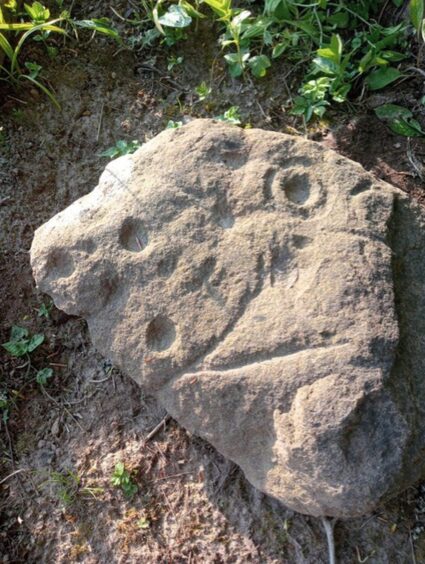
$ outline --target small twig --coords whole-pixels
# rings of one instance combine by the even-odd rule
[[[182,472],[184,473],[172,474],[174,475],[169,475],[147,482],[147,486],[148,485],[161,481],[169,479],[173,479],[179,477],[193,474],[193,472]]]
[[[80,429],[80,430],[85,431],[84,429],[74,415],[63,405],[62,405],[56,400],[51,396],[48,393],[45,389],[44,386],[41,386],[43,394],[44,394],[60,408],[62,408],[74,421]]]
[[[409,67],[405,70],[409,70],[420,74],[425,77],[425,71],[419,68],[411,66],[412,67]]]
[[[411,549],[412,555],[412,564],[417,564],[415,552],[414,544],[410,528],[409,529],[409,537]]]
[[[325,530],[327,541],[328,546],[329,564],[336,564],[335,553],[334,532],[334,528],[336,520],[330,520],[326,517],[322,517],[321,520]]]
[[[145,439],[145,443],[152,439],[155,435],[165,427],[167,423],[171,418],[171,416],[167,414],[161,421],[158,425],[153,428],[148,434]]]
[[[359,564],[363,564],[369,560],[370,556],[370,555],[364,557],[366,558],[362,558],[358,546],[356,546],[357,559],[359,563]]]
[[[10,478],[14,476],[19,473],[27,471],[27,469],[26,468],[22,468],[16,470],[4,478],[0,481],[0,485],[7,481]]]
[[[102,125],[102,121],[104,109],[105,103],[103,102],[101,107],[99,120],[97,132],[96,138],[96,142],[100,141],[99,140]]]
[[[425,171],[424,167],[421,162],[417,159],[411,147],[410,138],[408,140],[406,153],[409,161],[412,166],[419,177],[423,182],[425,178]]]

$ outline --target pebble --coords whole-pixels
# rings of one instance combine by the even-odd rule
[[[59,419],[56,419],[53,424],[51,429],[51,433],[55,436],[56,436],[59,434],[60,430],[60,424]]]

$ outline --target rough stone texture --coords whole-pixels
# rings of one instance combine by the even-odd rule
[[[251,483],[296,510],[314,515],[353,516],[371,511],[381,500],[403,489],[423,473],[425,462],[425,246],[424,211],[391,186],[375,179],[357,164],[313,142],[262,130],[244,130],[207,120],[196,120],[179,130],[166,130],[133,154],[109,163],[96,189],[37,229],[30,256],[38,287],[52,296],[58,308],[87,319],[95,347],[155,396],[182,425],[211,442],[221,452],[240,465]]]

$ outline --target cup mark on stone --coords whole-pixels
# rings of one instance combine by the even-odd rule
[[[305,173],[293,173],[293,174],[283,179],[281,186],[287,198],[292,202],[298,205],[304,205],[308,200],[310,196],[310,180],[309,176]]]
[[[363,192],[370,190],[372,186],[372,179],[370,178],[363,178],[356,182],[356,183],[352,189],[350,190],[350,194],[351,196],[355,196]]]
[[[269,168],[266,172],[264,177],[264,181],[262,187],[264,203],[267,203],[273,199],[272,188],[273,183],[276,175],[278,171],[274,168]]]
[[[56,278],[66,278],[72,275],[75,269],[74,261],[71,255],[67,252],[59,248],[54,248],[49,254],[46,262],[46,266],[48,273]]]
[[[176,332],[175,325],[169,317],[163,315],[159,315],[149,322],[146,331],[146,343],[148,348],[152,351],[161,352],[169,349],[175,340],[176,336]]]
[[[141,252],[148,245],[148,235],[141,220],[132,218],[127,218],[123,223],[120,229],[119,237],[119,241],[122,247],[132,252]]]
[[[96,243],[90,238],[88,238],[78,242],[76,249],[87,253],[88,254],[92,254],[96,251],[97,247]]]
[[[158,275],[164,278],[167,278],[171,276],[177,267],[178,259],[175,255],[169,255],[159,260],[157,267],[157,271]]]
[[[293,235],[292,240],[294,247],[298,249],[302,249],[306,247],[313,242],[313,239],[309,237],[301,235]]]
[[[228,229],[232,228],[235,222],[234,218],[229,208],[227,201],[222,201],[218,200],[213,207],[212,211],[214,217],[217,224],[224,229]]]

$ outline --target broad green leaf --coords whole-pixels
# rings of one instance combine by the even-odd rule
[[[347,11],[341,11],[334,14],[329,15],[328,19],[327,17],[327,22],[328,22],[335,25],[339,28],[345,28],[348,26],[349,22],[349,15]]]
[[[342,51],[342,41],[339,35],[332,35],[330,44],[328,46],[318,49],[317,52],[320,58],[327,59],[333,62],[338,65],[340,63]]]
[[[254,76],[258,78],[263,77],[266,75],[267,70],[271,65],[269,58],[265,55],[258,55],[251,58],[248,63]]]
[[[231,0],[202,0],[222,19],[230,19],[232,11],[231,6]]]
[[[412,112],[407,108],[394,104],[385,104],[375,109],[375,113],[379,119],[385,121],[392,131],[399,135],[410,137],[414,137],[425,136],[425,132],[423,132],[419,123],[412,116]]]
[[[172,4],[169,8],[167,12],[160,17],[158,21],[162,26],[174,28],[184,28],[190,25],[192,21],[192,19],[187,13],[183,7],[179,5]]]
[[[422,26],[422,21],[424,17],[424,0],[410,0],[409,5],[409,10],[410,20],[415,29],[419,32]]]
[[[31,338],[28,344],[28,352],[32,352],[33,351],[39,346],[43,343],[44,339],[45,338],[43,334],[36,334],[31,337]]]
[[[272,52],[272,59],[277,58],[284,52],[287,47],[287,43],[282,42],[275,45]]]
[[[190,3],[185,0],[180,0],[179,5],[185,10],[187,14],[193,18],[197,18],[202,19],[206,17],[206,16],[193,7]]]
[[[118,41],[121,39],[119,33],[109,24],[109,20],[105,18],[100,19],[80,20],[75,21],[72,23],[78,27],[87,29],[95,31],[101,34],[106,35]]]
[[[420,124],[415,120],[413,119],[408,122],[401,120],[394,120],[393,122],[389,122],[389,126],[391,130],[395,132],[396,134],[408,137],[420,137],[425,136],[425,132],[421,131]]]
[[[22,341],[12,341],[2,344],[2,347],[7,351],[13,356],[18,357],[24,356],[28,351],[28,341],[24,340]]]
[[[13,325],[11,331],[11,341],[20,341],[28,336],[29,332],[27,328],[26,328],[21,327]]]
[[[36,375],[36,382],[40,385],[46,385],[48,379],[52,377],[53,375],[53,370],[50,368],[44,368],[40,370],[39,370]]]
[[[402,118],[407,119],[412,116],[412,112],[408,109],[402,106],[394,104],[385,104],[375,109],[375,113],[378,118],[392,120],[390,119]]]
[[[369,74],[366,80],[368,85],[371,90],[376,90],[381,89],[393,82],[402,76],[402,73],[397,69],[393,67],[383,67],[374,71]]]

